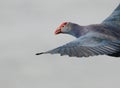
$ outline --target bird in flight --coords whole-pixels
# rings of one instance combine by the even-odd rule
[[[120,3],[117,8],[112,12],[112,14],[101,23],[99,24],[93,24],[85,26],[82,26],[75,23],[69,22],[64,22],[56,29],[55,34],[68,34],[73,36],[77,38],[76,39],[66,44],[51,50],[44,52],[38,53],[35,55],[48,54],[60,54],[61,56],[66,55],[70,56],[71,57],[86,57],[100,55],[106,55],[116,57],[120,57]]]

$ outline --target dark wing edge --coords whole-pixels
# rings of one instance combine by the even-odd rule
[[[119,51],[120,49],[120,43],[114,42],[109,42],[109,43],[99,46],[93,46],[95,47],[87,46],[81,46],[77,45],[73,46],[72,44],[72,46],[69,44],[64,45],[60,47],[54,49],[46,52],[39,53],[36,55],[45,54],[49,54],[47,53],[52,54],[60,54],[61,56],[66,55],[70,56],[71,57],[87,57],[91,56],[104,55],[109,55]]]

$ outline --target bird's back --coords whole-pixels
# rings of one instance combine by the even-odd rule
[[[88,33],[94,32],[93,33],[100,37],[105,37],[105,39],[108,39],[112,41],[119,40],[120,42],[120,28],[115,28],[117,27],[110,26],[103,24],[92,24],[94,25],[89,25],[85,27],[90,30],[89,31]]]
[[[93,30],[99,33],[100,35],[102,32],[103,35],[108,37],[111,41],[115,41],[116,40],[118,42],[120,42],[120,3],[117,8],[113,11],[111,15],[104,20],[100,25],[95,25],[93,26]],[[109,56],[120,57],[120,48],[119,46],[119,51],[111,54],[108,54]]]

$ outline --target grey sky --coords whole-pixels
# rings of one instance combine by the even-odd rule
[[[54,48],[58,46],[66,43],[74,39],[72,36],[66,35],[61,35],[55,36],[54,31],[58,25],[65,21],[69,21],[77,23],[81,25],[85,25],[102,22],[117,6],[120,2],[119,0],[72,0],[74,1],[66,0],[11,0],[0,0],[0,36],[1,46],[0,53],[1,51],[0,60],[0,87],[3,88],[120,88],[120,58],[117,58],[105,56],[98,56],[86,58],[74,58],[76,57],[69,58],[68,56],[50,55],[35,56],[35,52],[36,53]]]

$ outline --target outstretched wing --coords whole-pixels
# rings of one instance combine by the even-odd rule
[[[102,23],[108,25],[115,27],[120,28],[120,3],[118,6],[109,17],[105,19]]]
[[[116,42],[111,42],[107,40],[97,37],[89,37],[89,35],[86,39],[86,37],[79,38],[69,43],[67,43],[67,44],[54,49],[46,52],[38,53],[35,55],[44,54],[49,54],[47,53],[54,54],[60,54],[61,56],[63,55],[67,55],[71,57],[71,56],[74,57],[85,57],[98,55],[111,54],[115,53],[116,52],[120,49],[120,44]]]

